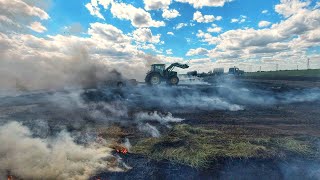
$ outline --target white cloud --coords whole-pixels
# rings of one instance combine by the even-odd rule
[[[110,42],[117,43],[128,43],[130,42],[130,38],[128,36],[124,35],[122,31],[116,27],[112,25],[108,24],[97,23],[93,23],[89,25],[91,26],[90,27],[88,31],[88,34],[92,36],[92,38],[97,39],[95,40],[101,39],[101,41],[105,41],[106,40]]]
[[[167,32],[168,35],[172,35],[173,37],[174,33],[172,32]]]
[[[101,19],[105,20],[104,16],[100,13],[100,8],[99,8],[96,0],[92,0],[91,3],[87,3],[85,6],[89,11],[92,16],[95,16]]]
[[[144,10],[140,8],[137,8],[129,4],[121,3],[112,3],[111,8],[111,13],[112,13],[114,17],[116,17],[120,19],[130,20],[133,26],[136,27],[156,27],[165,26],[165,23],[162,21],[156,21],[152,19],[150,14]]]
[[[209,57],[220,60],[241,59],[245,61],[252,59],[258,61],[263,58],[267,58],[280,61],[284,63],[288,63],[294,60],[297,61],[305,61],[308,48],[320,46],[320,38],[316,35],[320,33],[320,10],[312,8],[308,9],[306,7],[298,9],[295,7],[301,7],[300,3],[296,6],[288,6],[296,10],[295,14],[287,15],[294,11],[291,9],[286,9],[287,18],[278,23],[271,25],[271,27],[263,29],[255,29],[251,28],[230,30],[223,33],[215,37],[202,31],[198,32],[197,37],[209,44],[216,44],[215,48],[209,51]],[[285,13],[282,11],[278,13]]]
[[[97,4],[98,3],[104,7],[104,9],[108,9],[109,5],[114,1],[112,0],[91,0],[92,3]]]
[[[140,29],[136,29],[133,33],[133,37],[136,41],[141,42],[158,43],[160,42],[160,39],[161,35],[159,34],[155,36],[154,37],[150,29],[148,28],[138,28]]]
[[[44,10],[40,8],[35,4],[31,3],[27,3],[21,0],[0,0],[0,32],[14,31],[18,31],[21,32],[27,30],[32,22],[40,20],[46,20],[50,18],[50,16]]]
[[[219,39],[218,37],[214,37],[210,34],[209,33],[205,33],[201,30],[199,30],[196,36],[201,39],[202,39],[203,42],[207,42],[207,43],[212,45],[217,44]]]
[[[167,51],[166,49],[166,54],[168,55],[172,55],[173,54],[172,49],[168,49]]]
[[[264,14],[268,13],[268,10],[264,10],[260,13]]]
[[[240,24],[245,22],[247,18],[247,16],[241,15],[240,16],[237,20],[236,18],[231,19],[231,21],[229,22],[234,23],[239,23]]]
[[[271,22],[267,21],[260,21],[258,25],[261,29],[261,27],[266,27],[270,26]]]
[[[222,31],[222,28],[220,27],[209,27],[207,30],[208,32],[213,33],[218,33]]]
[[[162,15],[163,18],[168,19],[177,18],[175,17],[181,16],[179,12],[177,10],[173,9],[172,10],[164,9]]]
[[[220,16],[215,17],[212,15],[201,15],[203,14],[199,11],[196,11],[193,16],[193,20],[194,20],[200,23],[208,23],[212,22],[216,20],[218,21],[222,19],[222,17]]]
[[[31,26],[28,26],[30,29],[36,32],[41,33],[48,30],[47,29],[47,28],[43,26],[40,22],[34,22],[29,25]]]
[[[233,1],[231,0],[175,0],[175,1],[183,3],[188,3],[192,5],[193,5],[194,8],[201,8],[205,6],[212,7],[220,7],[224,6],[224,4]]]
[[[145,9],[149,11],[150,10],[166,9],[168,9],[170,4],[171,4],[171,0],[144,0],[145,8]]]
[[[180,23],[178,24],[173,28],[177,30],[187,26],[189,25],[186,23]]]
[[[275,11],[280,14],[284,16],[284,17],[288,17],[292,15],[297,13],[298,11],[307,6],[310,4],[310,1],[306,1],[292,0],[280,0],[281,3],[275,6]]]
[[[186,56],[190,56],[201,55],[206,55],[210,52],[206,49],[204,48],[199,48],[195,49],[191,49],[187,52]]]
[[[235,23],[239,21],[238,19],[233,18],[233,20],[232,18],[230,22],[232,23]]]
[[[7,0],[0,0],[0,14],[6,15],[8,17],[12,17],[25,15],[26,16],[32,16],[40,18],[41,20],[45,20],[50,18],[50,16],[43,10],[35,6],[28,4],[25,2],[21,0],[13,0],[15,1]]]

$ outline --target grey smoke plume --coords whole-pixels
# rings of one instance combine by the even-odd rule
[[[33,137],[29,129],[17,122],[11,122],[0,127],[0,140],[1,144],[0,149],[0,176],[3,180],[8,171],[12,175],[27,179],[87,179],[96,172],[100,170],[106,170],[117,171],[122,170],[112,163],[113,158],[110,153],[110,149],[105,146],[94,143],[84,146],[79,145],[74,142],[72,137],[66,132],[61,132],[57,137],[53,138],[42,139]]]
[[[161,135],[159,131],[156,127],[149,124],[150,123],[146,123],[144,124],[139,124],[139,126],[138,127],[140,131],[152,136],[153,137],[160,137]]]
[[[118,72],[109,68],[103,61],[91,60],[88,56],[86,49],[81,47],[75,47],[71,56],[55,57],[45,57],[41,56],[37,57],[31,56],[24,59],[19,59],[19,57],[13,57],[5,51],[0,51],[0,57],[2,57],[0,64],[0,79],[1,89],[18,90],[56,89],[59,89],[67,87],[95,87],[100,84],[106,83],[109,81],[122,81],[122,75]]]

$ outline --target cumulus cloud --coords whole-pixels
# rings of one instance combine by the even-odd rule
[[[164,9],[162,15],[163,18],[167,19],[171,19],[175,18],[179,16],[181,16],[179,12],[178,11],[174,9],[170,10],[168,9]]]
[[[117,3],[113,2],[111,6],[111,13],[112,13],[114,17],[121,19],[130,20],[132,25],[135,27],[156,27],[165,26],[165,23],[162,21],[157,21],[153,20],[150,14],[143,9],[141,8],[137,8],[133,6],[130,4],[121,3]]]
[[[284,16],[284,17],[288,17],[292,15],[297,13],[298,11],[307,6],[310,4],[310,1],[291,0],[290,0],[280,0],[281,3],[275,6],[275,11],[280,14]]]
[[[203,14],[199,11],[196,11],[193,16],[193,20],[194,20],[200,23],[208,23],[212,22],[216,20],[218,21],[222,19],[222,17],[220,16],[214,17],[216,16],[210,15],[201,15]]]
[[[240,24],[245,22],[247,18],[247,16],[242,15],[241,14],[239,18],[232,18],[230,22],[233,23],[239,23]]]
[[[172,55],[173,54],[172,49],[168,49],[167,51],[166,49],[166,54],[168,55]]]
[[[170,4],[171,4],[171,1],[173,0],[144,0],[145,8],[145,9],[149,11],[150,10],[166,9],[168,9]]]
[[[141,42],[158,43],[160,42],[160,38],[161,36],[162,35],[158,34],[155,36],[154,37],[150,29],[148,28],[138,28],[140,29],[136,29],[133,33],[133,36],[135,40]]]
[[[260,27],[268,27],[271,23],[272,22],[266,21],[260,21],[258,25]]]
[[[306,50],[311,47],[316,47],[320,45],[320,41],[316,36],[320,28],[320,10],[307,6],[307,2],[291,1],[281,1],[280,5],[275,7],[278,13],[286,17],[283,21],[273,24],[270,27],[262,29],[257,29],[249,28],[229,30],[217,36],[213,36],[200,30],[197,34],[197,37],[201,39],[201,41],[216,45],[216,47],[211,50],[209,54],[210,58],[214,58],[219,60],[228,59],[241,59],[252,62],[254,61],[258,62],[263,58],[267,57],[276,60],[280,63],[287,64],[288,68],[290,68],[290,62],[305,62],[307,58]],[[261,24],[266,26],[266,23]]]
[[[88,10],[92,16],[95,16],[101,19],[105,20],[104,16],[100,13],[100,7],[99,9],[97,0],[91,0],[91,2],[86,4],[85,6]]]
[[[28,26],[29,28],[36,32],[41,33],[45,32],[47,29],[47,28],[43,26],[40,22],[34,22],[29,25],[31,26]]]
[[[0,31],[5,32],[11,31],[13,29],[19,29],[19,31],[29,28],[30,24],[36,21],[49,19],[50,17],[44,10],[30,3],[29,4],[24,1],[20,0],[14,0],[16,1],[8,0],[0,0]]]
[[[213,33],[218,33],[222,31],[222,28],[220,27],[209,27],[207,30],[208,32]]]
[[[217,44],[219,39],[218,37],[215,37],[208,33],[206,33],[201,30],[200,29],[196,35],[198,38],[202,39],[203,42],[207,42],[209,44]]]
[[[175,0],[175,1],[183,3],[188,3],[194,7],[195,8],[201,8],[205,6],[212,7],[221,7],[225,5],[225,3],[231,2],[233,0]]]
[[[190,56],[201,55],[206,55],[210,52],[206,49],[204,48],[199,48],[195,49],[191,49],[187,52],[186,56]]]
[[[264,10],[260,13],[264,14],[268,13],[268,10]]]

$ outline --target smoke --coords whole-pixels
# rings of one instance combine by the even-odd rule
[[[157,87],[140,87],[142,88],[130,89],[131,93],[140,94],[144,97],[138,100],[140,106],[144,106],[150,108],[161,108],[165,110],[172,112],[181,112],[193,110],[225,110],[236,111],[244,109],[242,106],[236,104],[230,103],[223,98],[212,92],[203,91],[203,88],[207,88],[209,87],[187,86],[170,87],[164,86],[159,86]]]
[[[162,124],[166,124],[170,122],[180,122],[184,120],[185,119],[177,118],[173,117],[171,113],[165,114],[167,115],[159,113],[156,111],[153,112],[148,112],[150,113],[144,112],[140,112],[135,115],[135,119],[138,121],[156,121]]]
[[[94,143],[84,146],[76,144],[71,136],[66,132],[61,132],[54,138],[41,139],[33,137],[31,131],[26,127],[16,122],[11,122],[0,127],[0,140],[1,144],[0,149],[0,174],[3,179],[8,172],[13,175],[26,179],[87,179],[96,172],[102,170],[119,171],[120,169],[114,164],[115,158],[110,155],[110,149],[103,145]]]
[[[224,98],[230,102],[242,105],[269,105],[286,104],[302,102],[312,102],[320,100],[320,88],[304,89],[294,89],[296,88],[284,89],[287,87],[282,87],[280,86],[273,89],[267,86],[265,87],[258,87],[253,84],[250,85],[244,84],[241,81],[229,78],[220,79],[217,83],[217,92],[219,96]]]
[[[124,144],[123,144],[127,149],[129,152],[132,146],[128,138],[125,138]]]
[[[22,59],[15,59],[15,57],[7,57],[6,52],[0,53],[2,58],[0,62],[0,79],[1,89],[18,90],[55,89],[59,89],[69,87],[95,87],[101,84],[106,83],[109,81],[121,81],[122,77],[121,74],[114,70],[110,69],[107,65],[100,61],[94,61],[89,58],[85,48],[78,47],[73,49],[73,55],[68,57],[38,57]]]
[[[170,127],[169,123],[172,122],[178,123],[183,121],[185,119],[179,118],[175,118],[170,112],[166,114],[159,113],[156,111],[152,112],[140,112],[135,114],[134,117],[135,121],[140,122],[138,125],[138,128],[140,131],[152,136],[153,137],[160,137],[161,135],[159,130],[154,126],[149,124],[144,122],[150,121],[154,121],[158,122],[163,125],[164,125],[168,128],[170,128]]]
[[[159,131],[156,127],[151,125],[148,123],[142,124],[141,122],[138,127],[140,131],[152,136],[153,137],[160,137],[161,135]]]
[[[209,85],[211,84],[202,80],[204,79],[197,77],[192,77],[183,75],[179,75],[179,84],[184,85]]]

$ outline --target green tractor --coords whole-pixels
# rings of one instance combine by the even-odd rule
[[[151,69],[147,74],[145,78],[145,82],[149,85],[153,86],[154,85],[158,85],[163,81],[167,81],[165,82],[169,85],[176,85],[179,83],[179,79],[176,72],[172,70],[176,67],[184,69],[186,69],[190,67],[186,64],[174,63],[167,68],[165,68],[165,64],[155,64],[151,65]]]

